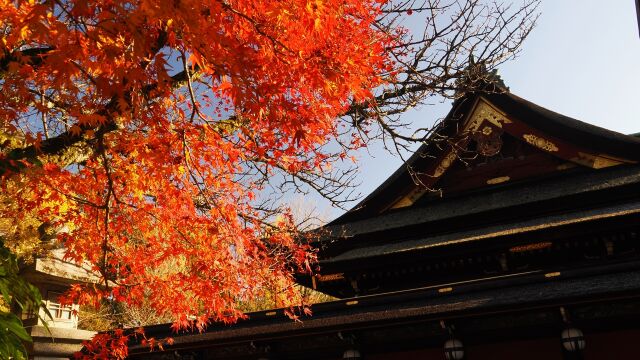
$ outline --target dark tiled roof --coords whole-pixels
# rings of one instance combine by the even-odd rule
[[[640,165],[606,169],[596,172],[562,177],[538,182],[524,186],[514,186],[452,199],[445,199],[421,207],[417,206],[392,211],[381,215],[354,221],[344,225],[330,225],[324,228],[333,237],[343,237],[347,240],[351,237],[383,230],[399,229],[408,226],[433,222],[445,219],[458,218],[466,216],[476,216],[481,213],[498,209],[507,209],[514,206],[530,204],[581,194],[591,194],[598,191],[606,191],[618,187],[640,184]]]
[[[298,336],[325,331],[336,331],[335,329],[355,329],[366,326],[387,326],[410,319],[438,319],[484,313],[498,310],[502,312],[528,308],[534,306],[561,304],[565,305],[590,299],[601,299],[640,295],[640,272],[637,264],[620,264],[614,273],[598,274],[599,269],[593,269],[584,278],[569,272],[551,280],[547,279],[543,274],[525,274],[527,282],[508,286],[500,286],[500,282],[495,282],[485,290],[465,292],[463,287],[457,288],[446,294],[440,294],[432,289],[417,289],[392,293],[368,296],[313,305],[314,315],[306,318],[300,323],[282,317],[265,317],[270,311],[249,314],[250,318],[233,325],[213,324],[203,333],[171,334],[170,324],[150,326],[145,328],[147,336],[162,337],[171,336],[175,343],[174,347],[222,343],[230,341],[241,341],[284,338],[293,332]],[[147,347],[132,344],[130,348],[132,352],[149,352]]]
[[[375,246],[360,247],[346,251],[338,255],[322,261],[323,265],[340,262],[348,262],[360,259],[399,254],[414,251],[425,250],[436,247],[455,245],[468,242],[514,235],[523,233],[550,229],[579,223],[635,214],[640,214],[640,201],[633,201],[628,203],[581,211],[563,212],[559,214],[539,217],[511,223],[505,223],[473,229],[433,236],[428,236],[410,240],[389,242]]]

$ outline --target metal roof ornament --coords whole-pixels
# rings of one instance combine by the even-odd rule
[[[509,92],[509,89],[499,74],[497,67],[489,70],[486,63],[482,62],[476,62],[472,54],[470,54],[467,67],[462,71],[462,75],[455,81],[455,98],[461,97],[470,92],[475,92],[479,91],[486,92],[499,92],[497,93]]]

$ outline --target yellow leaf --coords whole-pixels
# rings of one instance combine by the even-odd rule
[[[66,213],[69,209],[69,205],[67,201],[64,201],[59,207],[59,213]]]
[[[29,30],[28,26],[23,26],[20,31],[20,35],[21,39],[27,39],[29,36]]]

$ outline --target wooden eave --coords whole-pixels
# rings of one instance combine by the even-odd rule
[[[640,217],[640,197],[633,200],[629,199],[604,206],[570,211],[557,211],[552,214],[530,218],[522,217],[513,221],[479,225],[457,222],[457,227],[450,226],[441,232],[432,231],[421,235],[418,231],[399,238],[410,231],[397,232],[395,237],[382,237],[375,241],[369,236],[361,241],[370,240],[368,246],[358,246],[333,252],[320,260],[320,273],[314,277],[300,275],[298,280],[301,284],[340,298],[406,289],[455,281],[467,281],[483,277],[487,274],[510,274],[524,268],[542,271],[556,267],[587,267],[610,262],[620,258],[638,258],[639,250],[637,245]]]
[[[620,218],[640,220],[640,199],[630,202],[593,209],[558,213],[514,222],[495,224],[478,228],[466,229],[464,225],[460,226],[461,231],[449,232],[432,236],[424,236],[413,239],[403,240],[369,246],[364,248],[357,248],[343,252],[338,255],[322,260],[321,265],[325,267],[340,263],[348,263],[368,259],[376,263],[375,258],[387,256],[392,256],[406,254],[410,252],[422,252],[437,248],[464,245],[468,243],[490,239],[496,240],[503,237],[521,236],[528,233],[543,231],[558,231],[565,227],[578,224],[586,226],[592,222],[608,219]]]
[[[324,351],[337,351],[350,345],[340,341],[338,332],[346,333],[357,331],[364,342],[371,332],[390,332],[397,327],[403,330],[401,338],[394,340],[395,349],[401,348],[411,337],[406,327],[418,326],[427,333],[421,334],[423,344],[429,339],[440,341],[440,336],[447,336],[439,326],[441,319],[451,323],[459,322],[458,330],[479,335],[486,332],[486,328],[478,325],[498,318],[502,319],[495,335],[501,338],[516,327],[535,326],[522,318],[526,313],[538,318],[548,310],[554,315],[546,319],[544,324],[560,326],[562,322],[557,307],[565,306],[576,314],[575,319],[586,314],[590,316],[580,318],[582,325],[602,325],[617,318],[640,318],[640,307],[614,304],[637,303],[640,293],[640,273],[638,263],[624,263],[605,268],[559,272],[551,278],[545,273],[529,273],[489,280],[481,284],[456,285],[444,292],[439,288],[424,288],[348,299],[313,305],[313,317],[302,316],[302,322],[295,322],[284,316],[284,308],[246,314],[248,318],[233,325],[214,323],[202,333],[172,333],[169,323],[145,327],[145,336],[157,338],[171,337],[174,344],[165,346],[163,350],[149,353],[148,345],[130,344],[129,353],[130,358],[161,358],[165,353],[177,354],[181,351],[192,353],[199,350],[208,351],[211,358],[255,358],[257,345],[267,344],[276,349],[279,358],[300,358],[295,349],[300,345],[305,351],[305,358],[326,358]],[[512,321],[503,321],[511,316],[521,317],[517,325]],[[607,311],[593,311],[593,306],[601,307],[607,303]],[[312,343],[316,344],[320,352],[308,352]]]
[[[505,218],[496,218],[493,212],[521,207],[533,210],[537,203],[544,209],[561,209],[561,203],[570,208],[581,206],[578,198],[597,203],[615,200],[615,193],[621,192],[619,196],[625,198],[640,193],[640,164],[631,166],[612,168],[596,172],[571,174],[542,181],[506,185],[493,188],[488,191],[478,191],[472,194],[439,200],[419,206],[408,207],[395,210],[376,216],[344,224],[330,224],[322,229],[326,241],[349,241],[358,236],[384,231],[395,231],[412,226],[421,225],[424,233],[429,231],[428,224],[449,219],[460,221],[470,218],[479,218],[488,212],[494,221],[501,221]],[[522,216],[531,216],[531,213],[519,212]],[[572,203],[562,202],[568,198]],[[506,212],[503,216],[510,216]]]

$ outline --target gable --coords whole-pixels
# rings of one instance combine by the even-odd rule
[[[570,142],[557,135],[536,128],[499,108],[484,97],[478,97],[469,115],[462,123],[459,130],[448,142],[432,163],[412,174],[416,183],[400,195],[398,199],[389,205],[387,209],[394,209],[410,206],[427,194],[443,196],[495,185],[547,176],[578,167],[593,169],[597,169],[637,162],[629,159],[621,158]]]
[[[425,202],[429,199],[449,196],[517,182],[535,181],[540,178],[571,171],[595,171],[605,168],[637,163],[640,159],[640,140],[634,137],[613,132],[587,124],[547,110],[509,93],[493,94],[484,93],[466,96],[456,102],[446,119],[435,133],[402,168],[359,205],[336,221],[338,223],[352,220],[361,216],[373,216],[394,209],[409,207],[418,201]]]

